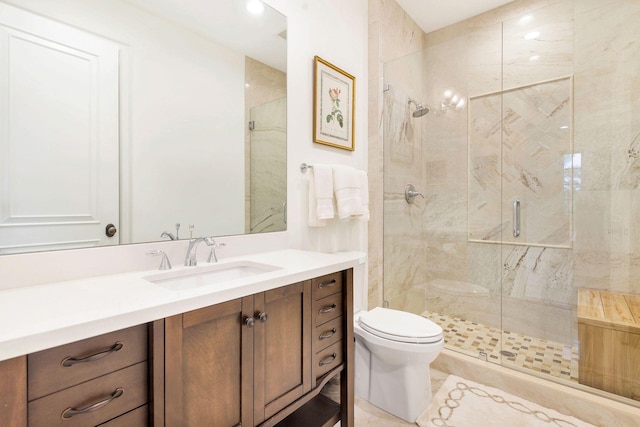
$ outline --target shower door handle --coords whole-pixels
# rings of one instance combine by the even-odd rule
[[[520,202],[517,198],[513,203],[513,236],[517,238],[518,237],[520,236]]]

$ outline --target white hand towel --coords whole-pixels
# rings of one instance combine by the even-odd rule
[[[357,218],[360,220],[363,221],[368,221],[370,218],[369,201],[368,180],[368,176],[366,171],[358,170],[356,173],[359,179],[360,187],[360,194],[362,205],[362,210],[363,214]]]
[[[356,170],[347,166],[338,165],[333,167],[333,183],[339,219],[349,219],[359,217],[364,215],[361,186],[363,181]]]
[[[320,220],[332,219],[335,215],[335,209],[333,199],[334,195],[333,184],[333,172],[330,166],[317,164],[313,167],[314,185],[316,202],[317,218]]]
[[[323,220],[319,220],[317,216],[317,200],[315,190],[315,181],[312,168],[308,171],[309,175],[308,177],[309,179],[308,183],[309,185],[309,195],[308,193],[309,201],[308,225],[314,227],[318,227],[327,225],[327,221]]]

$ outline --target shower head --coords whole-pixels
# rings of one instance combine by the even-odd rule
[[[415,118],[421,117],[427,114],[430,110],[430,108],[419,103],[414,100],[409,98],[408,101],[408,105],[413,104],[416,106],[416,110],[411,115]]]
[[[428,107],[425,107],[421,105],[418,105],[417,109],[414,111],[412,115],[414,118],[421,117],[427,114],[430,110]]]

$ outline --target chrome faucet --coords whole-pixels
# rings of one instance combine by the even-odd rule
[[[215,241],[210,237],[201,237],[197,238],[189,239],[189,244],[186,255],[184,266],[197,266],[197,256],[196,258],[197,251],[197,247],[201,242],[205,242],[209,246],[215,245]]]

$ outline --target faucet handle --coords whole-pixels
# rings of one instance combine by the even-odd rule
[[[226,244],[224,243],[216,243],[214,239],[210,238],[211,243],[209,245],[208,241],[207,244],[212,247],[211,248],[209,256],[207,260],[207,262],[212,263],[218,262],[217,258],[216,253],[215,251],[217,247],[226,246]]]
[[[159,270],[168,270],[172,268],[171,264],[166,254],[166,253],[161,250],[155,250],[147,252],[147,255],[154,256],[162,256],[161,265],[160,263]]]

